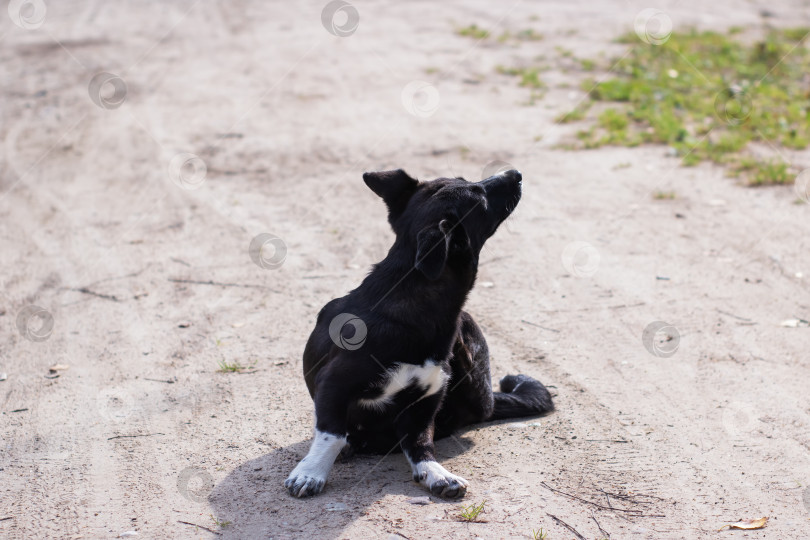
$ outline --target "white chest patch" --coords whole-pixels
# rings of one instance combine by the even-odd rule
[[[398,364],[393,369],[389,370],[381,386],[382,392],[380,396],[370,399],[360,399],[359,404],[365,407],[381,409],[390,404],[399,392],[410,386],[416,385],[423,389],[424,393],[419,399],[423,399],[440,391],[447,380],[447,375],[435,361],[427,360],[424,365]]]

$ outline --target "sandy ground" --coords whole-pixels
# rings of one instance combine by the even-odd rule
[[[625,2],[412,2],[354,2],[360,25],[347,37],[332,36],[320,22],[324,3],[183,1],[174,3],[50,2],[43,25],[25,31],[0,12],[0,235],[2,239],[0,381],[0,536],[7,538],[113,538],[130,530],[145,538],[428,538],[525,538],[541,526],[552,540],[575,537],[555,516],[587,538],[806,538],[810,524],[810,328],[781,326],[788,319],[810,319],[810,205],[798,205],[792,188],[744,188],[713,166],[683,168],[661,147],[570,152],[554,146],[577,126],[555,127],[553,119],[580,101],[583,74],[567,65],[556,46],[582,57],[621,55],[624,47],[612,42],[648,4]],[[403,456],[363,457],[337,463],[322,496],[296,501],[282,489],[283,479],[308,448],[314,415],[301,373],[302,349],[320,306],[356,286],[392,242],[382,204],[361,182],[362,171],[402,167],[421,179],[457,174],[477,181],[491,160],[507,161],[524,172],[524,197],[516,212],[487,245],[468,306],[491,343],[494,379],[520,371],[552,385],[558,410],[544,419],[479,426],[437,444],[441,462],[472,482],[466,502],[486,502],[480,523],[457,522],[459,503],[434,500],[425,507],[406,502],[425,493],[412,482]],[[677,28],[761,25],[763,8],[774,25],[810,24],[809,2],[681,2],[661,5]],[[530,106],[529,92],[495,67],[519,65],[545,55],[549,92]],[[472,22],[499,33],[532,28],[546,36],[539,42],[478,43],[453,31]],[[250,240],[264,232],[281,238],[288,249],[282,265],[263,269],[249,258]],[[28,305],[41,306],[54,321],[49,339],[34,342],[17,331],[18,314]],[[208,171],[199,185],[178,185],[175,169],[185,153],[197,155]],[[99,71],[114,74],[127,84],[123,104],[105,90],[90,99],[88,85]],[[715,532],[724,522],[771,516],[764,531]],[[645,327],[663,320],[673,341],[643,343]],[[413,102],[403,91],[413,80],[432,84]],[[243,373],[218,373],[222,360],[249,366]],[[810,167],[808,154],[785,153],[796,166]],[[675,190],[676,200],[653,200],[654,190]]]

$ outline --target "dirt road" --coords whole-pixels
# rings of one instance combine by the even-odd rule
[[[574,537],[563,522],[586,538],[805,538],[810,527],[810,332],[800,321],[810,319],[810,205],[797,203],[793,188],[743,188],[713,165],[684,168],[661,147],[570,152],[555,147],[574,128],[556,126],[553,119],[582,100],[581,74],[558,61],[563,49],[581,58],[621,55],[615,36],[631,30],[637,13],[651,6],[628,2],[522,2],[360,3],[321,23],[326,2],[183,2],[174,3],[50,2],[43,17],[26,7],[21,20],[0,13],[0,234],[2,238],[0,380],[0,536],[8,538],[114,538],[131,530],[146,538],[428,538],[524,538],[543,527],[551,540]],[[491,344],[494,379],[520,371],[553,386],[558,411],[542,419],[477,427],[437,444],[442,464],[471,481],[466,503],[486,502],[478,524],[458,522],[459,503],[434,500],[424,507],[407,502],[423,494],[401,454],[336,463],[324,494],[308,501],[289,498],[281,483],[308,446],[314,416],[300,370],[302,349],[320,306],[356,286],[393,240],[382,203],[361,182],[362,171],[401,167],[421,179],[455,175],[477,181],[494,159],[521,169],[525,194],[515,213],[487,244],[469,307]],[[714,28],[763,24],[794,26],[810,24],[807,2],[681,2],[663,8],[676,28]],[[496,69],[541,57],[549,63],[546,95],[529,105],[530,92]],[[474,23],[497,34],[533,28],[544,39],[524,42],[470,39],[455,30]],[[278,237],[286,248],[261,266],[250,259],[249,245],[261,233]],[[725,523],[766,516],[771,519],[762,531],[714,532]],[[790,153],[786,158],[810,168],[808,154]],[[674,200],[655,200],[656,189],[677,192]],[[220,372],[220,364],[238,365],[242,372]]]

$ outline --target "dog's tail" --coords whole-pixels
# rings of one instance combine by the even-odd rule
[[[539,415],[546,412],[552,411],[554,407],[551,396],[545,386],[537,380],[525,375],[508,375],[500,380],[500,392],[494,392],[494,410],[488,420],[495,420]]]

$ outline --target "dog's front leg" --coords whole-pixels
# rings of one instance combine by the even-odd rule
[[[314,396],[316,421],[314,437],[309,452],[289,475],[284,484],[291,495],[298,497],[307,497],[315,495],[322,491],[333,464],[341,450],[347,443],[347,396],[342,388],[321,386]]]
[[[294,469],[286,480],[285,485],[291,495],[298,497],[306,497],[315,495],[321,492],[326,482],[328,475],[334,462],[341,450],[346,444],[346,438],[345,433],[341,434],[332,433],[319,429],[316,424],[314,437],[309,452]]]
[[[434,417],[441,400],[441,393],[420,400],[408,407],[397,418],[396,425],[401,447],[411,466],[414,480],[422,485],[435,495],[447,498],[462,498],[466,493],[468,483],[465,479],[449,472],[435,460],[433,436],[434,432]]]

